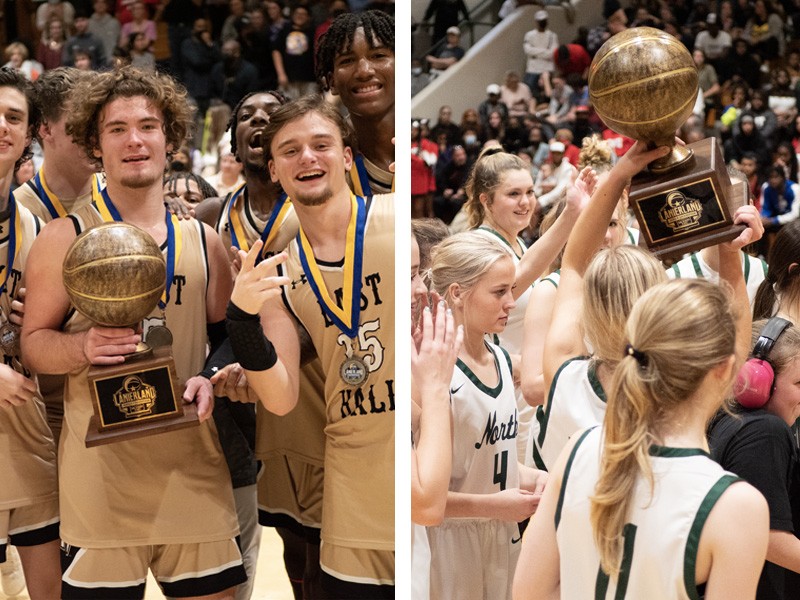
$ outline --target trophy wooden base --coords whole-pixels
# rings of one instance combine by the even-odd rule
[[[170,431],[199,424],[195,404],[184,404],[181,395],[182,389],[175,385],[177,378],[174,362],[169,347],[155,348],[150,356],[134,357],[124,364],[105,367],[91,366],[87,375],[95,413],[91,418],[85,441],[87,447],[91,447]]]
[[[693,158],[685,165],[673,171],[661,174],[643,173],[633,179],[630,194],[630,204],[640,225],[640,241],[659,259],[668,261],[678,259],[684,254],[734,239],[746,228],[733,223],[733,214],[738,207],[747,203],[747,185],[745,181],[732,185],[716,138],[708,138],[688,145],[694,152]]]

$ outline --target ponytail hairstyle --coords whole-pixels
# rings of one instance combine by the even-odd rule
[[[664,268],[649,252],[632,245],[622,245],[600,250],[591,261],[584,276],[583,291],[584,298],[581,319],[586,337],[593,350],[594,357],[613,369],[621,358],[620,348],[624,346],[623,341],[625,324],[635,302],[650,288],[668,280]]]
[[[791,267],[792,263],[800,263],[800,221],[793,221],[782,226],[768,255],[768,269],[767,276],[758,289],[754,302],[753,319],[767,318],[773,316],[776,311],[776,300],[785,305],[791,305],[800,302],[800,266]]]
[[[467,200],[464,207],[467,214],[470,229],[476,229],[485,219],[485,209],[480,199],[481,194],[486,194],[488,199],[487,204],[491,204],[496,190],[500,185],[506,172],[513,170],[521,170],[529,172],[528,168],[519,156],[505,152],[500,145],[491,145],[482,150],[466,182],[466,189]]]
[[[643,475],[650,482],[651,494],[655,485],[649,459],[650,445],[660,443],[656,431],[671,419],[674,409],[686,402],[698,389],[710,371],[735,353],[736,331],[736,315],[726,289],[702,279],[680,279],[658,285],[645,292],[634,306],[625,328],[625,343],[617,349],[622,358],[613,375],[604,424],[604,441],[599,478],[590,501],[590,519],[603,570],[614,578],[619,576],[623,540],[622,535],[638,478]]]

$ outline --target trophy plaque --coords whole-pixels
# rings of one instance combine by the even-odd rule
[[[747,202],[746,184],[732,186],[717,140],[711,137],[686,146],[675,143],[675,132],[691,115],[698,96],[698,75],[693,59],[684,45],[671,35],[655,28],[639,27],[629,29],[611,37],[596,54],[589,71],[589,94],[596,112],[611,130],[647,144],[648,148],[670,146],[671,152],[648,165],[648,170],[633,178],[629,199],[641,231],[640,239],[659,260],[672,261],[686,253],[734,239],[745,229],[745,225],[733,225],[733,215],[736,209]]]
[[[63,264],[63,281],[71,301],[77,311],[100,326],[137,328],[158,304],[166,284],[166,264],[160,248],[147,233],[129,224],[114,222],[101,224],[80,234],[69,248]],[[160,433],[199,424],[195,404],[184,405],[182,398],[183,387],[179,385],[170,345],[148,345],[146,338],[122,364],[109,366],[90,365],[88,372],[88,383],[94,409],[85,441],[88,447]]]

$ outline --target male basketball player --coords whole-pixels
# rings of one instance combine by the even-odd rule
[[[30,257],[26,317],[23,328],[23,354],[34,371],[67,374],[64,427],[60,447],[59,472],[62,526],[63,598],[142,598],[149,568],[166,596],[180,598],[229,598],[246,577],[235,538],[238,532],[229,475],[210,416],[213,402],[211,383],[196,374],[203,368],[208,339],[215,344],[215,325],[220,322],[230,290],[229,268],[222,243],[213,231],[195,220],[179,221],[165,210],[162,179],[169,154],[180,146],[192,121],[185,92],[166,76],[125,67],[78,84],[65,129],[106,172],[107,186],[98,201],[46,226]],[[119,365],[142,337],[132,328],[99,327],[72,310],[62,280],[62,265],[67,249],[80,231],[112,219],[132,224],[149,233],[157,243],[166,247],[168,280],[165,295],[144,325],[169,327],[176,342],[172,348],[179,380],[186,382],[183,401],[196,403],[201,426],[86,449],[84,440],[92,411],[87,378],[89,365]]]
[[[356,197],[347,186],[346,174],[352,165],[352,149],[344,145],[349,129],[339,113],[319,97],[305,97],[274,111],[263,135],[271,179],[279,182],[291,199],[300,222],[299,239],[289,244],[287,261],[281,270],[285,277],[271,277],[273,266],[268,260],[254,266],[262,244],[256,243],[247,255],[240,251],[243,263],[228,310],[227,328],[236,357],[246,370],[249,383],[268,410],[283,415],[298,403],[300,344],[294,318],[304,326],[324,367],[327,414],[321,558],[324,589],[330,596],[340,598],[394,597],[394,352],[394,216],[392,196]],[[258,312],[265,332],[269,339],[262,337]],[[283,301],[277,297],[280,284]]]

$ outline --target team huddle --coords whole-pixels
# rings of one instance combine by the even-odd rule
[[[10,544],[19,550],[30,598],[142,598],[149,570],[167,597],[250,598],[261,524],[278,528],[287,550],[286,570],[299,597],[394,597],[394,204],[392,186],[394,119],[394,19],[372,11],[338,17],[322,41],[318,55],[324,89],[339,97],[350,118],[321,96],[304,96],[289,102],[279,91],[248,94],[235,109],[230,123],[233,154],[243,163],[246,183],[224,198],[210,198],[196,208],[197,218],[177,218],[166,205],[163,177],[169,158],[181,145],[195,122],[185,92],[171,77],[130,67],[86,75],[58,68],[43,75],[36,88],[11,69],[0,70],[0,147],[2,290],[0,305],[4,362],[0,369],[0,563]],[[113,220],[142,228],[161,246],[167,263],[166,293],[144,322],[130,327],[100,327],[75,310],[63,282],[63,260],[72,241],[84,231]],[[85,440],[92,412],[87,373],[91,367],[122,364],[152,328],[168,328],[183,402],[195,404],[201,425],[87,448]],[[260,474],[235,477],[239,416],[255,412],[255,455],[261,462]],[[45,162],[33,179],[10,193],[15,168],[27,157],[33,135],[41,144]],[[355,464],[384,464],[369,476]]]
[[[596,137],[584,141],[578,173],[566,194],[543,218],[538,239],[528,248],[522,238],[536,204],[530,172],[522,161],[498,147],[484,147],[467,181],[465,211],[470,230],[453,234],[436,219],[412,219],[412,583],[414,598],[789,598],[796,594],[800,544],[794,532],[796,440],[791,428],[800,414],[796,385],[800,309],[795,278],[800,226],[783,226],[766,262],[744,252],[765,230],[755,207],[739,207],[732,218],[744,228],[734,240],[697,251],[669,266],[635,243],[639,232],[628,227],[628,194],[631,178],[668,150],[636,144],[613,164],[610,149]]]

